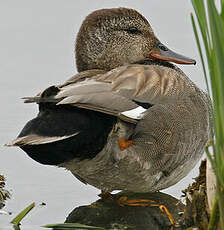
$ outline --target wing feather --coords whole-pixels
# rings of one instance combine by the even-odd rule
[[[164,66],[152,65],[138,65],[136,64],[119,67],[108,72],[98,70],[86,71],[77,75],[76,77],[73,77],[63,84],[55,87],[57,88],[52,91],[52,95],[48,92],[44,91],[35,97],[26,99],[26,102],[35,102],[39,103],[44,102],[51,102],[60,105],[69,105],[92,110],[120,117],[121,119],[125,119],[125,111],[136,109],[139,105],[135,101],[142,103],[157,104],[168,103],[181,97],[186,96],[187,93],[190,93],[191,86],[189,79],[186,82],[186,76],[176,68],[172,69]],[[137,119],[128,118],[129,122],[135,123]],[[187,87],[187,91],[183,90]]]
[[[35,145],[46,144],[55,142],[59,141],[75,136],[79,134],[79,132],[77,132],[75,133],[70,135],[62,136],[54,136],[50,137],[46,136],[42,136],[35,134],[31,134],[26,136],[20,137],[19,137],[11,142],[11,143],[5,145],[8,146],[18,146],[31,145]]]

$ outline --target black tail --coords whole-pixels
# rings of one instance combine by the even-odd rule
[[[40,105],[40,111],[37,117],[27,123],[21,132],[18,137],[28,136],[33,134],[44,137],[59,137],[68,136],[77,133],[79,134],[58,141],[42,144],[34,144],[36,145],[29,144],[20,146],[31,158],[43,164],[56,165],[74,158],[83,159],[90,159],[96,156],[102,149],[106,143],[108,135],[110,132],[116,120],[115,117],[97,112],[64,105],[57,106],[50,104]]]

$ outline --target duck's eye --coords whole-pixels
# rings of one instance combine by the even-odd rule
[[[141,34],[141,31],[139,30],[135,27],[130,27],[125,30],[125,31],[131,34]]]
[[[164,51],[168,51],[168,48],[161,44],[159,44],[158,47],[159,48]]]

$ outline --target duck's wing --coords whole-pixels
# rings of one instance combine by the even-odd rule
[[[142,108],[141,112],[155,104],[162,103],[169,101],[176,100],[177,97],[181,97],[183,93],[187,83],[183,78],[181,74],[177,71],[166,67],[153,65],[130,65],[120,67],[108,72],[98,70],[86,71],[70,79],[62,85],[50,87],[37,96],[32,98],[26,98],[26,102],[31,102],[44,103],[49,102],[54,103],[57,105],[69,105],[96,111],[116,116],[128,122],[134,123],[142,116],[134,117],[130,117],[127,112],[134,111],[139,108]]]
[[[158,104],[172,101],[189,94],[190,90],[195,88],[194,84],[187,78],[185,74],[176,67],[172,69],[164,66],[154,65],[131,65],[127,66],[120,67],[105,74],[96,76],[93,78],[97,81],[104,82],[109,82],[112,86],[112,91],[121,96],[143,103]]]

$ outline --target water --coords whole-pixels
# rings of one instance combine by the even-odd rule
[[[13,212],[12,216],[0,215],[0,229],[13,229],[9,222],[15,215],[32,202],[36,202],[38,207],[25,218],[22,223],[22,229],[40,229],[40,225],[59,222],[64,222],[65,218],[74,207],[91,203],[97,199],[98,190],[90,186],[84,185],[72,176],[69,172],[59,168],[41,165],[28,158],[23,151],[17,148],[7,148],[1,146],[15,138],[25,123],[37,114],[37,105],[23,104],[21,97],[34,95],[47,86],[60,83],[76,73],[73,50],[74,50],[74,40],[82,20],[89,13],[96,9],[123,6],[137,9],[149,20],[156,34],[161,41],[173,50],[198,60],[198,65],[181,67],[185,72],[200,88],[205,89],[205,85],[190,20],[190,14],[193,10],[189,1],[174,0],[170,1],[156,0],[143,0],[139,1],[131,0],[113,0],[109,1],[101,0],[96,1],[80,0],[50,0],[46,1],[42,0],[37,1],[33,0],[7,1],[0,0],[0,90],[1,94],[0,133],[1,154],[0,163],[0,173],[5,175],[7,182],[7,187],[12,194],[12,198],[8,201],[4,210]],[[196,167],[189,175],[176,185],[164,191],[179,198],[181,193],[181,189],[185,188],[197,174],[198,170]],[[46,202],[46,206],[38,206],[42,202]]]

